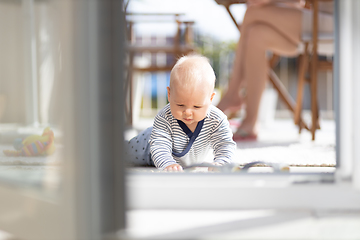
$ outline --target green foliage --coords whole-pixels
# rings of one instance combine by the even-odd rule
[[[222,55],[223,56],[225,56],[235,51],[237,43],[235,41],[231,41],[223,42],[225,41],[220,41],[212,37],[206,36],[198,36],[198,37],[195,43],[199,53],[207,57],[210,61],[217,77],[219,77],[221,72],[221,66],[220,64]]]

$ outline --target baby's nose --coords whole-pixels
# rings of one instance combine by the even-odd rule
[[[191,115],[192,111],[191,113],[191,109],[185,109],[184,114],[185,112],[186,117],[187,116]]]

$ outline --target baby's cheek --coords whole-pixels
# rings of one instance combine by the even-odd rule
[[[181,119],[181,115],[182,117],[181,112],[182,111],[176,111],[174,117],[177,119]]]
[[[206,110],[205,110],[201,109],[203,110],[197,112],[197,117],[202,120],[203,119],[206,117]]]

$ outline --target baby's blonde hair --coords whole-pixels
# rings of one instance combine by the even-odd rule
[[[180,58],[176,63],[171,72],[170,77],[170,90],[174,85],[179,86],[186,88],[197,86],[200,84],[204,87],[209,86],[212,93],[215,85],[215,79],[216,79],[214,71],[210,64],[209,59],[199,54],[190,54]],[[173,84],[176,82],[182,83],[181,85]]]

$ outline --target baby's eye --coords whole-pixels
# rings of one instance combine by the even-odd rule
[[[177,104],[177,106],[182,107],[185,105],[179,104]]]
[[[201,108],[201,106],[194,106],[194,108],[198,108],[197,109]]]

